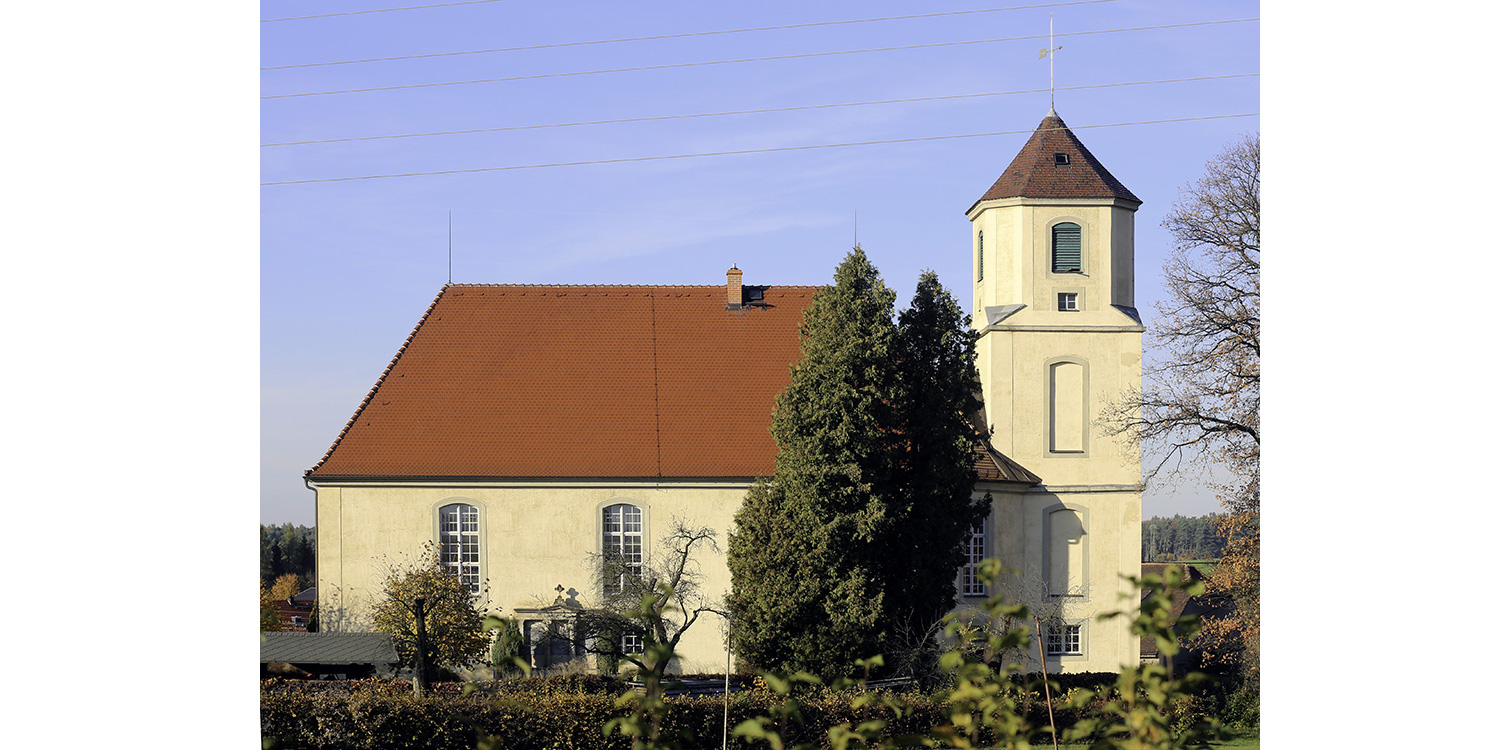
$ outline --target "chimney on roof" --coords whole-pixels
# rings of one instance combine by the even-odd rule
[[[742,276],[742,271],[738,270],[737,265],[733,265],[727,272],[727,306],[732,309],[741,307],[743,304],[743,294],[741,282]]]

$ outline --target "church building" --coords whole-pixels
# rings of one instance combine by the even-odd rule
[[[448,284],[443,288],[322,459],[304,477],[316,494],[318,608],[324,630],[364,630],[387,567],[411,561],[428,545],[477,594],[485,611],[522,620],[532,664],[544,668],[590,667],[581,642],[569,639],[567,621],[598,598],[594,560],[606,553],[644,562],[675,520],[718,530],[721,551],[750,484],[774,471],[776,447],[769,430],[774,402],[800,352],[798,325],[818,288],[743,282],[743,271],[731,267],[724,285],[689,286]],[[973,565],[989,556],[1020,572],[1011,592],[1048,618],[1043,639],[1052,671],[1112,671],[1139,661],[1139,647],[1122,618],[1100,623],[1093,616],[1125,606],[1135,594],[1119,576],[1139,574],[1141,487],[1139,454],[1094,426],[1103,405],[1140,383],[1142,325],[1134,306],[1133,218],[1140,201],[1104,168],[1051,111],[1016,157],[966,214],[972,224],[974,320],[989,446],[976,455],[976,497],[991,496],[992,514],[968,541],[970,565],[955,575],[960,610],[976,606],[988,594]],[[720,672],[727,661],[723,629],[715,615],[704,615],[679,644],[679,671]],[[703,592],[727,594],[731,582],[724,553],[700,554]]]

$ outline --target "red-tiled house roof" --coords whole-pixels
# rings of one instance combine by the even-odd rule
[[[726,286],[556,286],[464,284],[443,289],[322,460],[306,474],[311,479],[382,477],[425,478],[750,478],[772,474],[777,448],[768,430],[776,396],[790,381],[790,365],[800,357],[799,324],[818,287],[745,287],[750,304],[728,306]],[[980,479],[1034,483],[1036,476],[992,450],[975,452]]]
[[[1038,198],[1117,198],[1141,202],[1096,159],[1054,112],[1049,112],[1021,150],[994,184],[976,203],[988,200],[1017,197]],[[1067,164],[1060,164],[1056,154],[1064,154]]]
[[[1169,613],[1174,622],[1184,614],[1223,616],[1231,611],[1232,605],[1220,596],[1203,595],[1191,597],[1183,591],[1175,591]],[[1206,583],[1208,577],[1194,564],[1179,562],[1154,563],[1141,562],[1141,575],[1164,575],[1168,567],[1177,567],[1183,570],[1190,581]],[[1184,650],[1178,660],[1177,669],[1198,668],[1201,655],[1190,647]],[[1158,645],[1153,637],[1141,637],[1140,642],[1141,658],[1155,659],[1160,657]],[[1149,595],[1150,591],[1142,591],[1142,599]]]

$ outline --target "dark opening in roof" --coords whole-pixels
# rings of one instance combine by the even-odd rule
[[[1057,152],[1053,154],[1054,160],[1054,164],[1060,166],[1070,165],[1070,159],[1068,153]]]

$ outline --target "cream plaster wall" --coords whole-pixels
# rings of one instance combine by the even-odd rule
[[[984,278],[975,278],[976,327],[983,327],[982,307],[1023,304],[1028,308],[1006,323],[1023,324],[1058,324],[1055,294],[1059,291],[1080,291],[1080,313],[1062,313],[1068,324],[1119,325],[1122,315],[1110,309],[1111,305],[1134,306],[1134,213],[1138,204],[1117,199],[1044,199],[1014,198],[981,202],[969,211],[975,269],[977,274],[978,233],[984,232]],[[1050,258],[1051,226],[1067,221],[1081,225],[1082,273],[1052,273]]]
[[[729,591],[726,533],[749,485],[729,483],[719,485],[654,483],[601,485],[571,483],[495,485],[449,483],[319,486],[317,490],[319,616],[330,628],[361,629],[368,625],[368,613],[388,564],[414,558],[425,543],[437,541],[437,509],[453,502],[467,503],[480,509],[481,573],[489,585],[485,611],[511,616],[517,607],[534,608],[552,604],[560,584],[568,598],[588,607],[595,598],[588,557],[601,551],[601,509],[615,503],[630,503],[643,509],[648,562],[656,543],[676,518],[719,530],[719,553],[705,548],[699,558],[704,576],[702,592],[717,599]],[[721,671],[726,660],[718,615],[705,614],[689,631],[678,649],[682,671]]]
[[[1138,663],[1139,646],[1123,618],[1098,623],[1096,614],[1139,604],[1122,575],[1138,576],[1141,499],[1140,452],[1125,442],[1106,437],[1096,423],[1104,407],[1139,385],[1143,326],[1117,306],[1134,307],[1134,213],[1139,204],[1121,199],[1007,199],[981,202],[969,210],[976,252],[979,231],[984,233],[984,278],[975,278],[975,327],[981,334],[977,347],[984,401],[996,448],[1040,476],[1044,484],[1024,492],[995,492],[988,543],[1001,563],[1019,572],[1008,591],[1042,612],[1060,609],[1065,620],[1083,625],[1084,654],[1049,658],[1049,669],[1109,671]],[[1048,510],[1072,509],[1083,522],[1081,590],[1062,595],[1050,591]],[[1082,273],[1051,272],[1051,227],[1066,220],[1082,227]],[[1052,367],[1059,364],[1082,365],[1082,402],[1053,403]],[[1083,436],[1068,434],[1062,445],[1053,445],[1053,418],[1070,418],[1075,431],[1080,409],[1083,414]],[[1078,293],[1078,311],[1058,311],[1058,292]],[[985,308],[1026,305],[992,324]]]
[[[976,489],[976,497],[991,489],[992,507],[986,546],[987,556],[997,559],[1008,571],[1000,587],[1008,602],[1020,602],[1042,617],[1055,613],[1069,623],[1083,625],[1083,653],[1079,655],[1057,655],[1048,657],[1049,672],[1112,671],[1139,663],[1139,639],[1130,634],[1127,618],[1097,621],[1100,613],[1138,607],[1138,594],[1120,575],[1139,576],[1140,520],[1140,492],[1130,491],[1051,491],[1044,488],[1013,491],[982,485]],[[1067,595],[1058,595],[1047,583],[1052,574],[1047,523],[1049,511],[1061,508],[1072,510],[1083,520],[1081,588]],[[960,597],[958,612],[972,614],[982,604],[984,597]],[[1039,657],[1031,653],[1025,666],[1029,669],[1038,669]]]
[[[1103,436],[1095,423],[1102,407],[1140,385],[1141,325],[1114,305],[1134,305],[1134,202],[1111,199],[1011,199],[984,201],[969,211],[974,235],[985,232],[986,269],[997,268],[997,273],[976,280],[976,328],[982,333],[977,350],[987,415],[995,436],[995,447],[1054,485],[1137,485],[1140,481],[1138,452],[1130,446]],[[1053,416],[1049,365],[1065,361],[1083,364],[1086,387],[1082,406],[1085,424],[1082,450],[1054,451],[1050,433]],[[1067,220],[1081,225],[1083,273],[1051,272],[1051,226]],[[1026,307],[991,326],[983,308],[1022,304]],[[1079,311],[1058,311],[1056,294],[1069,291],[1079,294]]]
[[[704,485],[647,484],[602,486],[583,484],[520,485],[414,484],[319,486],[317,490],[319,608],[327,629],[364,629],[387,564],[418,553],[424,543],[437,540],[437,509],[455,501],[479,507],[482,542],[482,573],[490,587],[483,609],[503,616],[552,603],[558,585],[585,607],[594,599],[587,556],[599,552],[601,508],[616,502],[628,502],[644,509],[647,539],[655,541],[670,528],[673,517],[719,530],[720,551],[701,554],[705,593],[718,598],[730,590],[726,535],[747,488],[744,484]],[[1061,503],[1086,514],[1085,597],[1066,597],[1064,614],[1070,621],[1087,622],[1085,655],[1052,658],[1048,669],[1072,671],[1113,671],[1139,653],[1123,620],[1095,623],[1092,616],[1118,606],[1117,594],[1126,592],[1119,573],[1139,574],[1140,496],[1138,492],[1008,491],[1001,485],[979,486],[976,496],[992,490],[993,504],[985,553],[1023,574],[1010,594],[1037,598],[1036,582],[1047,576],[1046,510]],[[721,624],[717,615],[704,615],[681,643],[679,669],[684,672],[717,672],[726,664]],[[977,605],[978,599],[960,597],[960,610]],[[1041,595],[1039,603],[1056,607],[1058,600]]]

